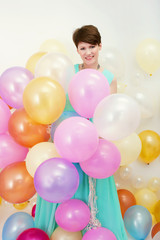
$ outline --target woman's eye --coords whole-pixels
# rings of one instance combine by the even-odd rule
[[[91,48],[95,48],[94,44],[92,47],[91,45]]]
[[[86,48],[82,48],[79,50],[84,50]]]

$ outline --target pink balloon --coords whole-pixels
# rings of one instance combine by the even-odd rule
[[[105,76],[100,72],[94,69],[85,69],[81,71],[80,71],[76,74],[75,74],[70,83],[69,87],[69,91],[68,93],[71,104],[77,113],[78,113],[82,116],[88,118],[92,118],[96,107],[97,105],[102,99],[110,94],[110,87],[108,82]]]
[[[28,148],[22,146],[15,142],[13,138],[9,135],[7,134],[3,134],[1,135],[0,136],[0,168],[4,168],[8,165],[12,163],[17,162],[24,161],[28,152]]]
[[[0,99],[0,134],[3,133],[5,133],[8,129],[8,122],[11,115],[11,114],[10,110],[8,106],[4,101]]]
[[[117,240],[116,236],[108,229],[103,227],[99,227],[95,229],[92,229],[86,232],[83,237],[82,240],[99,240],[97,239],[104,240]]]
[[[65,230],[71,232],[75,232],[83,230],[87,225],[89,223],[90,217],[90,210],[88,206],[82,201],[78,199],[71,199],[69,200],[64,202],[59,205],[55,213],[55,219],[58,225]]]
[[[47,234],[42,230],[37,228],[30,228],[26,230],[21,233],[16,240],[49,240],[49,238]]]
[[[24,90],[28,83],[32,80],[34,76],[33,75],[30,71],[25,68],[21,67],[13,67],[8,69],[1,75],[0,80],[0,95],[7,104],[12,107],[18,109],[23,107],[23,94]]]
[[[56,129],[54,136],[54,142],[57,150],[60,155],[61,156],[66,159],[72,162],[79,162],[84,161],[93,155],[93,154],[96,150],[98,146],[99,139],[98,136],[97,131],[93,123],[86,119],[81,117],[72,117],[67,119],[60,123],[58,127]]]
[[[100,179],[102,178],[106,178],[111,176],[116,172],[120,165],[121,157],[120,153],[117,147],[112,143],[106,140],[102,139],[99,140],[99,145],[96,151],[90,158],[85,161],[80,163],[80,165],[83,171],[88,175],[92,177]]]

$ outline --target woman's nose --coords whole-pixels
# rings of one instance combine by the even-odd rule
[[[91,54],[92,50],[93,49],[87,48],[86,50],[86,54]]]

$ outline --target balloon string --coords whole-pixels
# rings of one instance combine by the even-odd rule
[[[91,177],[89,177],[89,196],[88,205],[90,208],[91,213],[90,218],[90,220],[85,230],[87,231],[93,229],[98,228],[96,227],[101,227],[101,225],[100,221],[96,218],[96,214],[98,213],[97,204],[96,187],[96,179],[95,179]]]

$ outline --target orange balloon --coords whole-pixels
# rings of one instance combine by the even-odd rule
[[[129,191],[125,189],[121,189],[117,190],[117,191],[120,204],[121,212],[123,218],[124,216],[124,215],[127,209],[132,206],[135,205],[136,205],[136,200],[133,194]]]
[[[26,87],[23,94],[23,101],[24,107],[29,116],[35,121],[42,124],[50,124],[57,120],[59,118],[63,111],[65,107],[66,98],[64,90],[62,86],[56,81],[48,77],[38,77],[40,78],[36,78],[29,82],[29,83]]]
[[[156,159],[159,156],[160,152],[160,135],[155,132],[151,130],[144,130],[146,131],[142,131],[139,135],[140,138],[142,143],[142,147],[141,152],[139,156],[142,161],[146,163],[149,163]]]
[[[48,132],[48,125],[43,125],[38,123],[31,119],[24,109],[18,109],[12,114],[9,120],[8,127],[9,132],[12,137],[13,137],[15,141],[21,145],[29,148],[37,144],[37,143],[49,141],[50,135]]]
[[[33,179],[30,175],[26,169],[26,167],[25,162],[17,162],[9,165],[0,172],[0,196],[5,200],[8,202],[13,203],[22,203],[30,199],[36,192],[35,188],[34,187],[34,183]]]
[[[160,233],[160,222],[159,222],[157,223],[153,226],[153,227],[151,231],[151,233],[152,239],[159,231]]]

